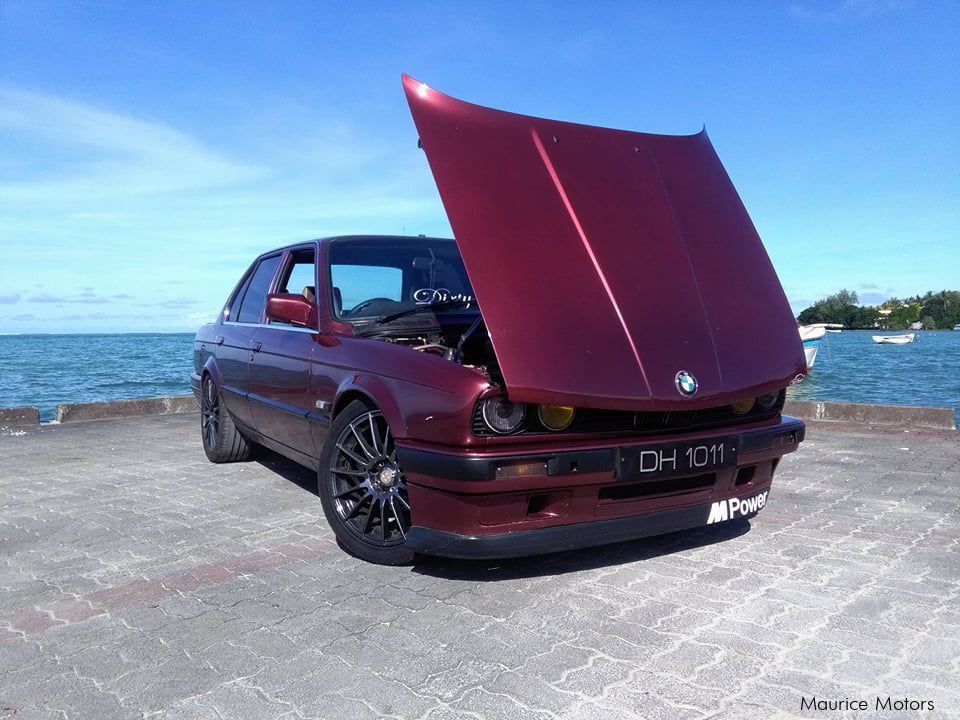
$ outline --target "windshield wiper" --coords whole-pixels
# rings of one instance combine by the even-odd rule
[[[378,324],[390,322],[399,318],[424,311],[433,311],[462,306],[467,307],[475,303],[471,300],[451,300],[418,305],[404,310],[380,316],[375,320]]]

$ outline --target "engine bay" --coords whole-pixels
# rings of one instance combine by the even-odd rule
[[[492,345],[481,316],[477,316],[469,322],[445,319],[430,327],[382,328],[377,331],[363,334],[368,337],[397,345],[401,345],[416,351],[431,354],[461,365],[482,375],[492,382],[501,383],[502,379]]]

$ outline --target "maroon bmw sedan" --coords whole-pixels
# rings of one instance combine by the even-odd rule
[[[754,516],[765,505],[779,459],[803,441],[804,424],[781,414],[786,386],[806,371],[802,347],[783,290],[747,212],[704,132],[690,136],[664,136],[605,129],[501,112],[457,101],[405,76],[406,96],[456,238],[351,236],[309,241],[265,253],[255,260],[228,299],[219,318],[197,332],[192,383],[201,405],[202,446],[212,462],[244,461],[255,445],[266,446],[316,471],[323,510],[342,547],[369,562],[408,563],[416,553],[468,558],[521,556],[622,541]]]

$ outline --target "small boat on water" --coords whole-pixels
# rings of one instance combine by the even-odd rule
[[[872,336],[873,342],[880,344],[885,344],[902,345],[914,342],[915,337],[915,333],[907,333],[909,334],[895,335],[876,335]]]
[[[803,345],[807,368],[809,370],[813,368],[820,345],[820,340],[824,337],[827,332],[839,332],[843,325],[831,323],[815,323],[817,324],[804,325],[798,326],[798,332],[803,343]]]

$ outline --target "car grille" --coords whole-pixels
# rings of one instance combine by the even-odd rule
[[[699,476],[648,481],[637,483],[620,484],[603,487],[598,491],[598,502],[619,502],[636,500],[648,497],[695,492],[711,488],[716,482],[716,474],[705,474]]]
[[[786,392],[781,392],[774,407],[765,411],[756,408],[743,415],[733,414],[728,405],[697,410],[671,411],[625,411],[594,409],[578,409],[572,425],[562,431],[551,431],[542,425],[537,416],[536,405],[528,405],[525,419],[521,426],[513,435],[557,435],[598,432],[619,433],[653,434],[706,428],[712,426],[754,421],[776,415],[782,410]],[[479,402],[472,416],[472,432],[479,437],[498,436],[483,421]]]

